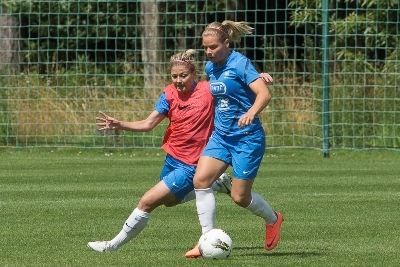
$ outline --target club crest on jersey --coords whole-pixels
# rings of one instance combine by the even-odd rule
[[[213,95],[224,94],[226,93],[226,87],[224,83],[220,82],[213,82],[215,83],[211,83],[210,86],[211,92]]]
[[[229,110],[229,100],[228,98],[222,99],[224,98],[218,100],[218,109],[222,111],[225,110]]]

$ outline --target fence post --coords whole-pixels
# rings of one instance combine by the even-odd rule
[[[322,71],[322,87],[323,91],[322,98],[322,129],[323,127],[322,136],[322,149],[323,157],[325,158],[329,157],[329,35],[329,13],[328,9],[329,5],[329,0],[323,0],[322,3],[322,49],[322,64],[323,62]]]

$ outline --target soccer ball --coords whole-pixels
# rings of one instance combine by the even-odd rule
[[[208,259],[225,259],[229,257],[232,251],[233,243],[232,245],[232,240],[228,234],[224,231],[220,229],[213,229],[201,236],[199,242],[199,249],[201,254],[203,258]]]

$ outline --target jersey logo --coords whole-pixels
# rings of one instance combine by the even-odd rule
[[[182,110],[192,105],[193,104],[181,105],[179,103],[178,108],[180,110]]]
[[[211,92],[213,95],[224,94],[226,93],[226,87],[224,83],[220,82],[213,82],[215,83],[211,83],[210,86]]]

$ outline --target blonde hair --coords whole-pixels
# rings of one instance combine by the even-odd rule
[[[196,66],[195,53],[196,55],[197,51],[193,49],[190,49],[186,51],[186,52],[174,54],[172,57],[171,55],[170,64],[171,69],[173,66],[180,65],[186,65],[192,72],[196,70],[197,69]]]
[[[248,34],[252,34],[253,28],[249,26],[247,22],[237,22],[226,20],[221,23],[219,22],[213,22],[208,25],[203,32],[202,36],[209,36],[209,35],[218,37],[221,42],[225,41],[227,39],[233,43],[239,43],[242,36]]]

